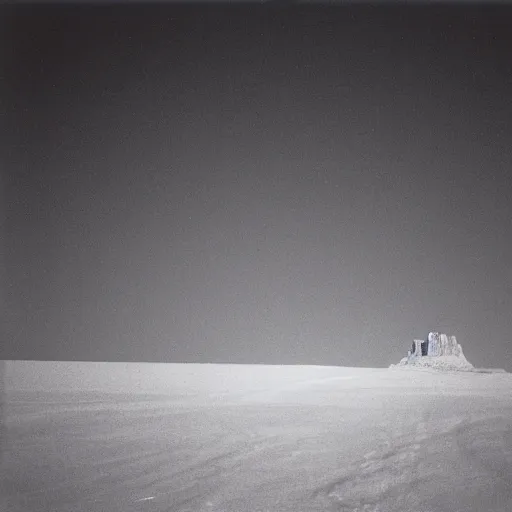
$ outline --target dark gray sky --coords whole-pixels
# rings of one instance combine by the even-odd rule
[[[8,131],[4,138],[5,250],[5,342],[2,347],[4,359],[324,364],[384,367],[405,355],[412,339],[434,330],[456,335],[473,365],[512,368],[512,229],[510,199],[512,191],[512,9],[507,7],[418,8],[304,7],[298,8],[145,6],[61,7],[3,7],[2,86]]]

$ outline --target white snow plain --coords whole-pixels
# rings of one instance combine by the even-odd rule
[[[11,512],[129,512],[133,511],[176,512],[305,512],[326,511],[361,512],[512,512],[512,375],[444,372],[404,368],[378,369],[307,366],[8,362],[5,383],[7,390],[4,423],[2,497],[0,509]]]

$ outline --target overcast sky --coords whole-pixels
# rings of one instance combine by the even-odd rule
[[[512,125],[512,8],[364,8],[316,7],[287,9],[248,7],[61,7],[5,7],[2,53],[2,91],[8,130],[4,140],[5,247],[3,359],[259,363],[387,366],[405,356],[413,338],[425,338],[431,329],[456,336],[473,365],[512,368]]]

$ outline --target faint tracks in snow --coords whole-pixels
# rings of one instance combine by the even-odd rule
[[[434,414],[434,408],[423,406],[423,410],[411,421],[409,411],[401,411],[389,427],[389,435],[383,439],[379,447],[368,452],[359,459],[352,462],[340,477],[326,484],[316,491],[316,496],[331,510],[341,512],[431,512],[428,502],[429,494],[424,490],[432,486],[442,486],[442,474],[456,470],[452,458],[448,454],[458,450],[454,441],[457,435],[468,423],[466,419],[456,418],[442,420]]]
[[[501,416],[484,420],[476,421],[460,432],[456,439],[457,446],[463,458],[471,465],[487,475],[512,493],[512,420],[505,421]]]

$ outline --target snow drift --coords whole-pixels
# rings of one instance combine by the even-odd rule
[[[409,367],[381,369],[298,366],[56,363],[8,362],[6,382],[8,400],[3,451],[5,473],[0,494],[0,509],[12,512],[292,512],[511,512],[512,506],[512,376],[508,374],[478,374],[470,372],[428,372]]]

